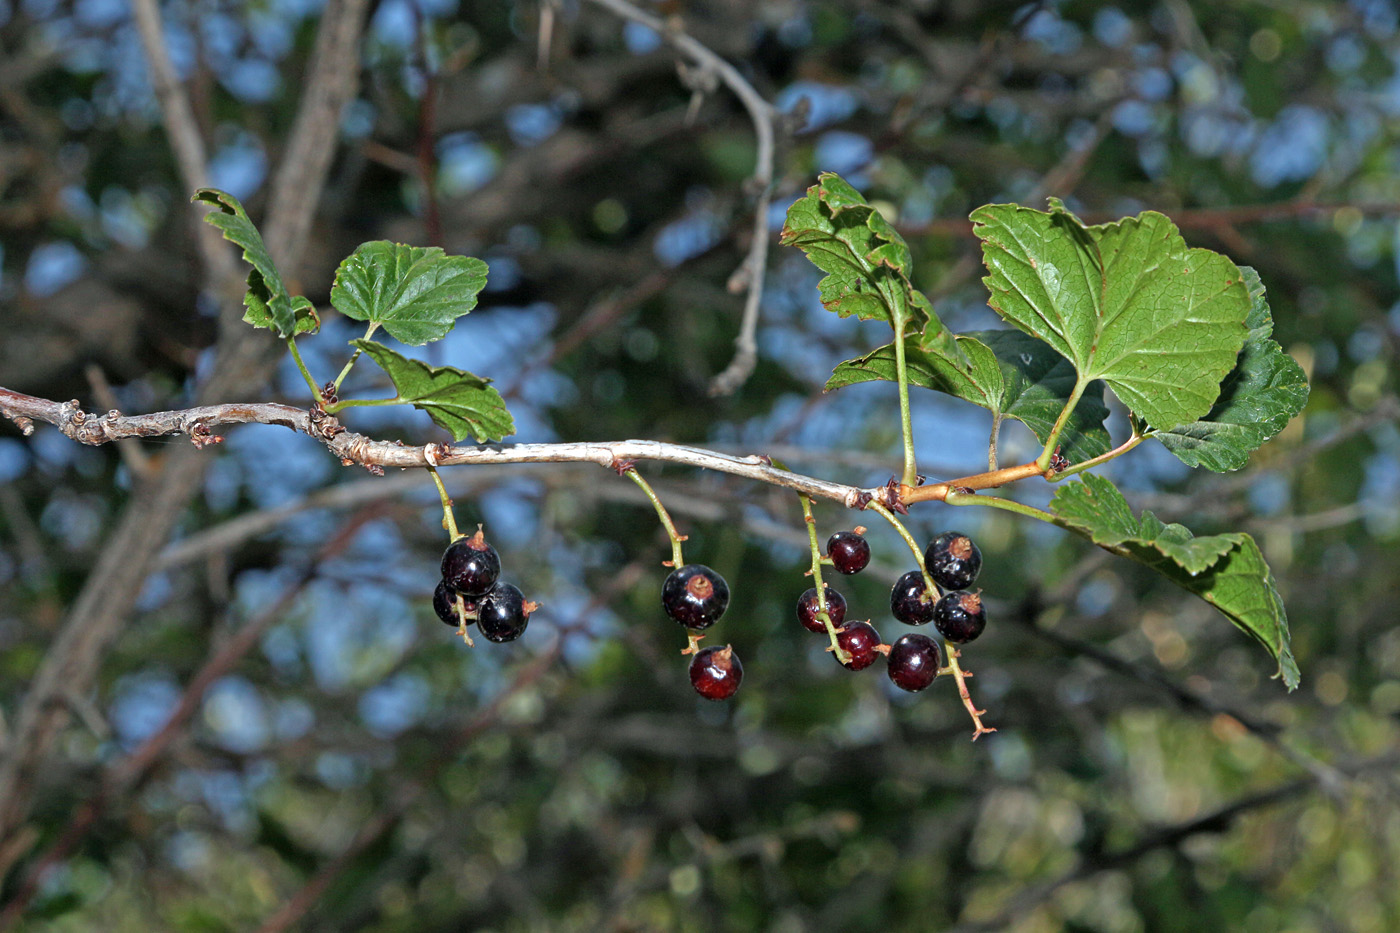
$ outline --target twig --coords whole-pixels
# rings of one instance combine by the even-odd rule
[[[82,443],[99,445],[123,438],[187,434],[198,446],[214,442],[213,427],[229,424],[258,423],[278,425],[321,439],[343,463],[382,468],[424,467],[429,465],[422,447],[410,447],[345,431],[329,416],[276,403],[236,403],[112,418],[89,415],[74,402],[59,403],[0,388],[0,412],[54,424],[67,436]],[[435,455],[439,465],[565,462],[590,462],[607,467],[624,460],[646,460],[676,463],[744,477],[855,507],[884,490],[882,486],[867,490],[778,469],[763,455],[738,456],[705,449],[646,440],[455,447],[441,444]]]
[[[747,256],[731,281],[731,288],[740,287],[747,289],[740,331],[736,340],[736,354],[726,369],[713,378],[710,385],[710,395],[730,394],[742,385],[753,371],[757,357],[756,333],[769,245],[768,215],[771,201],[775,144],[774,109],[730,63],[681,29],[677,19],[663,20],[640,9],[626,0],[589,0],[620,17],[651,28],[704,71],[713,74],[738,97],[750,116],[756,135],[756,159],[751,181],[756,191],[752,239]]]

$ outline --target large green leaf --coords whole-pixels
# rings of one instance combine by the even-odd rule
[[[1262,282],[1254,268],[1241,267],[1252,303],[1247,321],[1248,335],[1235,367],[1222,383],[1220,396],[1207,415],[1196,422],[1152,433],[1174,454],[1189,466],[1202,466],[1218,472],[1237,470],[1246,464],[1249,454],[1279,432],[1305,406],[1310,389],[1302,368],[1271,337],[1273,323]]]
[[[415,247],[384,241],[364,243],[339,265],[330,297],[332,306],[348,317],[377,324],[398,341],[415,346],[443,338],[458,318],[474,308],[487,277],[487,265],[482,260],[464,256],[448,256],[438,247]]]
[[[818,284],[823,305],[843,317],[854,316],[863,320],[883,320],[907,335],[922,333],[929,352],[944,354],[961,367],[969,365],[950,333],[935,314],[927,298],[911,285],[912,259],[907,244],[893,226],[850,185],[834,173],[822,173],[813,187],[789,208],[780,241],[801,248],[812,263],[827,274]]]
[[[513,420],[498,392],[488,385],[490,381],[454,367],[437,367],[406,357],[373,340],[357,339],[350,342],[367,355],[389,375],[396,388],[398,400],[428,412],[435,423],[451,432],[455,440],[464,440],[469,434],[479,442],[498,441],[514,432]]]
[[[1042,212],[1014,205],[988,205],[973,212],[974,232],[981,239],[991,306],[1013,325],[1044,340],[1070,360],[1082,379],[1102,378],[1132,411],[1154,426],[1187,424],[1206,414],[1219,395],[1221,381],[1233,367],[1246,336],[1250,300],[1241,272],[1228,258],[1208,250],[1188,248],[1169,218],[1151,211],[1111,224],[1088,227],[1052,199],[1052,211]]]
[[[945,355],[926,350],[918,336],[905,339],[906,369],[910,383],[949,394],[985,408],[994,413],[1021,421],[1044,443],[1076,383],[1076,373],[1068,361],[1040,340],[1016,330],[973,331],[955,337],[970,364],[965,370],[952,364]],[[1063,453],[1072,462],[1080,462],[1109,451],[1112,443],[1103,422],[1109,412],[1103,403],[1103,383],[1096,381],[1089,386],[1060,436]],[[897,382],[894,346],[890,343],[858,359],[840,363],[825,387],[827,391],[872,380]]]
[[[1280,675],[1290,691],[1298,686],[1299,671],[1292,654],[1286,614],[1273,576],[1255,540],[1247,534],[1235,533],[1196,537],[1181,524],[1164,524],[1147,510],[1137,519],[1123,496],[1107,478],[1092,474],[1084,474],[1082,482],[1070,482],[1057,491],[1049,507],[1064,525],[1109,550],[1147,565],[1216,607],[1235,625],[1261,643],[1278,662]]]
[[[192,201],[210,204],[220,209],[205,215],[204,220],[219,229],[225,238],[243,248],[243,259],[251,265],[244,301],[246,311],[243,319],[255,327],[273,329],[283,338],[318,329],[319,320],[311,303],[304,298],[289,293],[256,227],[237,198],[226,192],[212,188],[202,188],[195,191]]]

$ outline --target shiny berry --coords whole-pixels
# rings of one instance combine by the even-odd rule
[[[944,595],[934,607],[934,625],[946,640],[957,644],[969,642],[977,638],[982,632],[986,623],[985,611],[979,593],[951,592]]]
[[[536,603],[525,600],[520,590],[512,584],[499,582],[478,603],[478,627],[482,635],[490,641],[499,643],[511,641],[519,637],[526,629],[530,614],[539,607]]]
[[[858,671],[869,667],[878,656],[881,643],[880,635],[869,623],[860,621],[847,624],[837,635],[838,645],[851,655],[849,662],[842,662],[844,666],[851,670]]]
[[[871,554],[870,547],[863,535],[855,532],[842,531],[832,535],[827,542],[827,554],[831,558],[834,568],[840,573],[848,575],[858,573],[868,565]]]
[[[920,571],[916,570],[904,574],[896,583],[892,589],[890,599],[891,611],[896,620],[909,625],[924,625],[933,619],[935,600]]]
[[[797,605],[797,618],[804,627],[812,632],[825,634],[827,630],[825,625],[819,617],[820,607],[816,588],[810,588],[801,595]],[[825,592],[828,615],[833,626],[839,628],[843,623],[847,607],[846,601],[842,594],[826,585]]]
[[[982,561],[980,550],[970,537],[954,530],[940,535],[931,542],[925,554],[925,563],[937,586],[947,590],[964,590],[975,581],[980,570]]]
[[[743,677],[743,666],[731,646],[704,648],[695,653],[689,668],[689,676],[694,689],[704,698],[717,701],[729,699],[737,692]]]
[[[438,617],[445,623],[454,627],[459,627],[460,623],[455,604],[456,593],[444,582],[439,582],[433,594],[433,608]],[[476,609],[475,601],[464,598],[465,607],[468,612],[472,612]],[[467,625],[471,625],[474,620],[470,617],[466,618]]]
[[[475,535],[458,539],[452,542],[443,554],[441,565],[442,579],[451,587],[469,598],[485,596],[496,583],[501,569],[500,559],[494,548],[486,542],[483,532],[479,528]]]
[[[940,666],[940,654],[936,641],[918,632],[901,636],[890,648],[888,656],[888,676],[895,685],[904,690],[911,692],[922,691],[934,681]]]
[[[707,628],[720,618],[726,610],[730,595],[728,586],[723,577],[709,567],[698,564],[688,564],[672,571],[663,583],[662,606],[669,616],[688,628],[698,630]]]

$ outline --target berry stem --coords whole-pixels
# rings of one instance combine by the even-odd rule
[[[1001,509],[1053,524],[1060,524],[1060,519],[1048,512],[1013,500],[994,496],[980,495],[970,492],[950,491],[944,501],[951,505],[960,506],[983,506]]]
[[[1090,380],[1086,379],[1081,376],[1077,381],[1061,412],[1048,435],[1044,448],[1035,462],[1036,466],[1043,472],[1048,470],[1052,459],[1059,444],[1059,437],[1087,387]]]
[[[917,471],[908,388],[908,382],[904,336],[905,321],[900,317],[894,329],[894,343],[896,358],[896,370],[904,454],[902,482],[905,486],[915,486],[917,482]]]
[[[825,625],[831,644],[831,649],[840,663],[845,664],[850,662],[851,654],[839,645],[838,631],[832,622],[827,608],[826,591],[821,572],[822,556],[810,499],[806,494],[799,494],[809,538],[812,560],[811,574],[818,597],[819,608],[818,617]]]
[[[672,548],[672,567],[677,568],[684,566],[682,547],[683,536],[679,535],[671,517],[650,485],[633,467],[623,473],[635,482],[641,489],[654,506],[658,516],[670,539]]]
[[[461,593],[455,595],[454,602],[459,621],[459,626],[458,633],[463,639],[465,643],[468,647],[473,647],[474,643],[468,632],[468,624],[467,613]]]
[[[973,675],[969,672],[964,672],[961,668],[959,662],[960,653],[955,645],[945,640],[944,644],[949,660],[949,664],[946,670],[952,673],[957,684],[959,693],[963,703],[974,723],[975,731],[972,740],[974,741],[982,735],[998,731],[993,727],[988,727],[983,724],[980,717],[985,714],[986,710],[978,710],[972,700],[966,684],[966,678]]]
[[[440,496],[444,516],[442,526],[449,534],[451,541],[455,541],[465,536],[459,532],[453,511],[453,503],[448,494],[436,468],[430,464],[427,468]]]
[[[363,351],[357,347],[335,380],[334,385],[337,395],[342,383]],[[370,322],[363,339],[369,339],[378,327],[379,322]]]
[[[313,399],[320,401],[322,397],[321,390],[309,372],[299,351],[294,337],[287,337],[286,341],[292,357],[301,374],[311,391]]]
[[[939,588],[934,582],[925,565],[923,553],[918,544],[898,517],[885,507],[877,502],[872,501],[867,508],[880,514],[891,524],[904,540],[914,554],[916,564],[924,580],[926,586],[935,600],[941,597],[941,592]]]

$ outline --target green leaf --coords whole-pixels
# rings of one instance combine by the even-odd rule
[[[460,441],[471,435],[479,443],[501,440],[514,432],[513,420],[498,392],[489,386],[489,380],[453,367],[437,367],[406,357],[373,340],[357,339],[350,343],[364,352],[389,375],[397,390],[398,400],[428,412],[435,423],[451,432],[455,440]]]
[[[907,245],[895,228],[852,187],[835,173],[822,173],[813,187],[789,208],[780,243],[800,247],[812,263],[827,274],[818,285],[823,305],[843,317],[854,316],[862,320],[882,320],[908,335],[922,333],[928,352],[943,354],[961,368],[969,365],[951,334],[935,314],[927,298],[911,285],[912,258]]]
[[[339,265],[330,297],[331,304],[348,318],[375,323],[400,342],[416,346],[440,339],[452,328],[456,319],[474,308],[487,277],[487,265],[482,260],[464,256],[448,256],[438,247],[415,247],[384,241],[364,243]]]
[[[1246,533],[1234,533],[1197,537],[1180,524],[1165,525],[1148,510],[1137,520],[1125,498],[1108,479],[1094,474],[1085,474],[1081,482],[1067,483],[1053,498],[1049,507],[1066,528],[1078,532],[1106,549],[1144,564],[1213,605],[1236,626],[1260,642],[1278,662],[1280,675],[1290,691],[1299,684],[1299,671],[1292,654],[1286,614],[1272,574],[1255,540]]]
[[[220,230],[225,238],[243,248],[242,258],[251,265],[244,301],[246,311],[243,319],[255,327],[271,329],[284,338],[319,328],[319,320],[307,299],[290,295],[267,250],[262,237],[237,198],[217,188],[199,188],[191,200],[210,204],[220,209],[205,215],[203,219]]]
[[[909,383],[949,394],[1025,424],[1044,444],[1077,379],[1070,363],[1040,340],[1017,330],[972,331],[955,338],[971,365],[964,371],[955,366],[943,355],[926,351],[918,337],[907,338],[904,345]],[[1107,452],[1112,445],[1103,422],[1109,412],[1103,403],[1103,383],[1096,381],[1088,387],[1061,435],[1062,452],[1072,462],[1080,462]],[[897,382],[894,346],[890,343],[860,358],[839,364],[825,387],[827,391],[873,380]]]
[[[1013,325],[1042,339],[1070,360],[1082,379],[1102,378],[1131,410],[1154,426],[1188,424],[1206,414],[1219,395],[1221,381],[1233,367],[1246,337],[1250,300],[1241,272],[1228,258],[1208,250],[1189,248],[1166,216],[1151,211],[1111,224],[1087,227],[1053,199],[1049,213],[1011,205],[988,205],[973,212],[974,232],[981,239],[991,306]]]
[[[1222,383],[1220,396],[1207,415],[1196,422],[1153,433],[1173,454],[1190,466],[1203,466],[1218,473],[1239,469],[1245,465],[1249,455],[1275,435],[1305,406],[1310,389],[1302,368],[1271,337],[1273,322],[1261,280],[1253,268],[1241,267],[1251,300],[1251,310],[1247,319],[1248,335],[1235,367]]]

